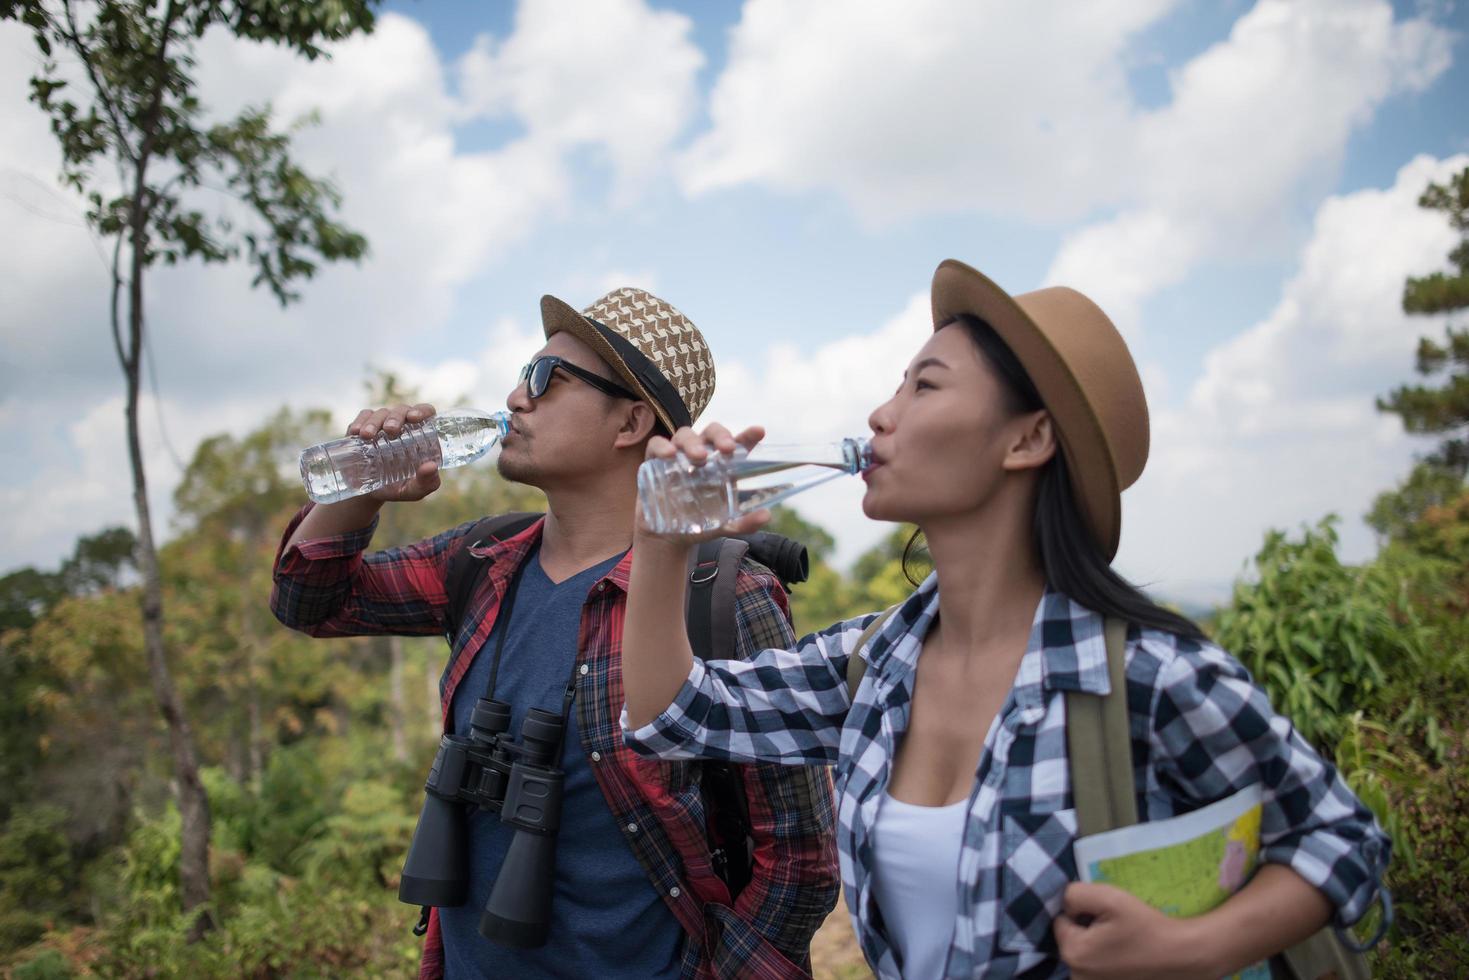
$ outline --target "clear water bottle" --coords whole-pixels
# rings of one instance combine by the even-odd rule
[[[406,425],[398,437],[389,439],[381,433],[371,442],[353,435],[308,448],[300,456],[300,474],[311,499],[319,503],[334,503],[410,479],[424,461],[435,460],[441,469],[459,466],[482,457],[509,432],[509,413],[461,409],[438,414],[421,423]]]
[[[796,446],[758,445],[752,454],[741,448],[729,456],[713,452],[704,465],[695,465],[681,454],[673,459],[649,459],[640,466],[638,477],[640,504],[646,525],[659,534],[693,534],[717,529],[745,514],[771,505],[842,475],[859,473],[873,463],[868,439],[848,438],[838,443]]]

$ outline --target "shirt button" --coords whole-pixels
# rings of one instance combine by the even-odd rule
[[[627,823],[626,828],[627,832],[631,834],[635,834],[638,829],[636,823]]]
[[[672,898],[677,898],[681,895],[681,891],[679,887],[675,886],[671,888],[669,893]]]
[[[600,762],[602,757],[599,751],[593,751],[591,754],[591,760],[594,762]]]
[[[579,666],[579,673],[584,676],[588,674],[590,669],[588,664],[584,663]]]

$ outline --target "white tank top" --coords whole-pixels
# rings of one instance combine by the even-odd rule
[[[873,892],[891,943],[900,955],[904,980],[932,980],[942,976],[958,913],[957,887],[959,862],[969,800],[938,807],[914,805],[895,799],[884,791],[874,827],[874,851]]]

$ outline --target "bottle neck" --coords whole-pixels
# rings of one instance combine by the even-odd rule
[[[454,408],[436,414],[435,418],[442,419],[451,419],[455,418],[476,419],[489,423],[495,427],[501,439],[509,433],[510,413],[504,410],[494,411],[489,411],[473,408]]]
[[[788,464],[802,464],[823,466],[854,474],[872,465],[870,440],[859,437],[851,437],[832,443],[808,444],[760,444],[748,455],[751,461]]]

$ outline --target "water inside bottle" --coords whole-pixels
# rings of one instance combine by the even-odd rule
[[[469,412],[456,412],[434,417],[426,422],[406,427],[398,438],[389,439],[380,434],[371,444],[357,437],[347,437],[309,448],[301,454],[300,465],[302,478],[311,499],[319,503],[336,503],[411,478],[423,461],[434,460],[445,469],[471,462],[486,453],[500,438],[509,422],[502,412],[483,416]]]
[[[431,420],[436,428],[441,449],[441,467],[447,468],[465,464],[480,457],[501,438],[502,429],[477,417],[469,415],[444,415]]]
[[[682,457],[669,461],[648,461],[639,471],[640,497],[648,525],[658,533],[701,533],[717,529],[745,514],[778,503],[797,493],[851,471],[846,463],[817,463],[788,460],[747,459],[742,449],[733,457],[714,456],[701,468]]]

